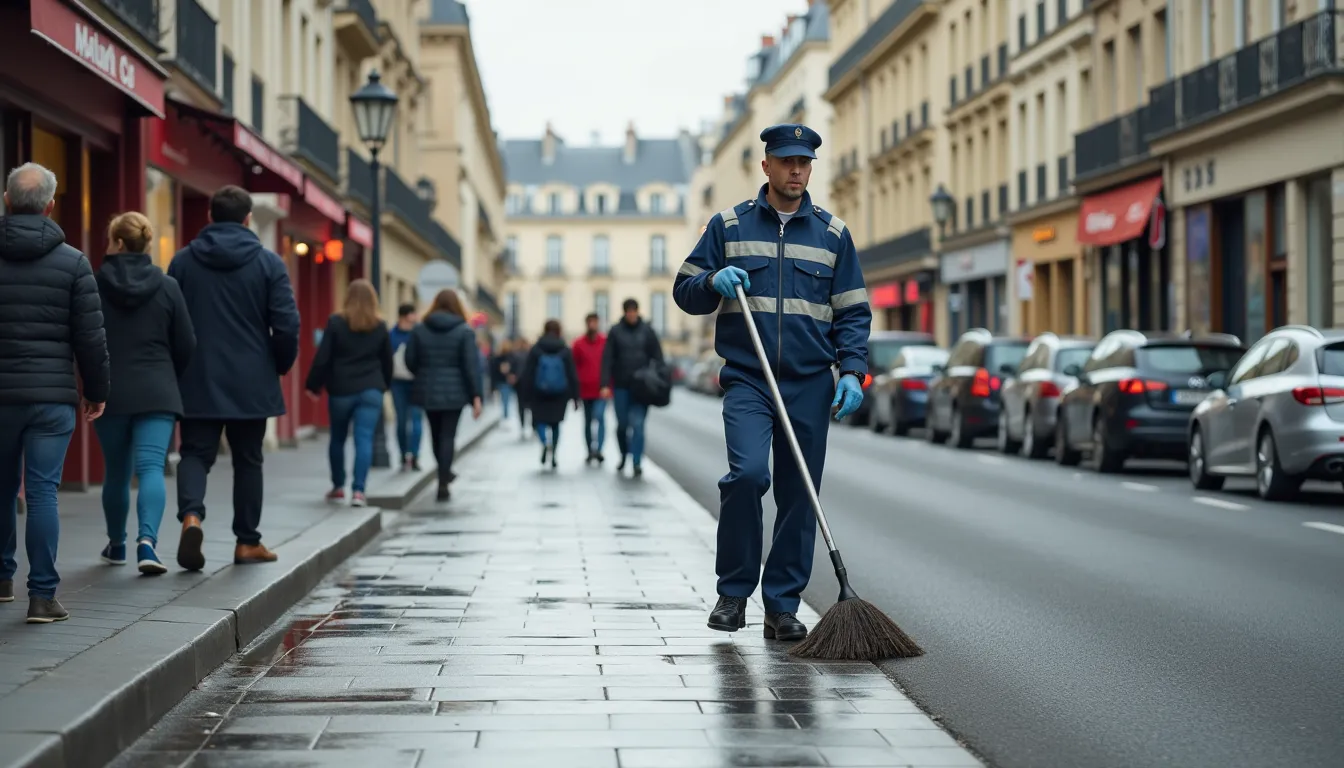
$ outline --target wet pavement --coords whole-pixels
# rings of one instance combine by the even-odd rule
[[[451,503],[422,502],[385,521],[388,532],[321,585],[266,638],[206,679],[166,719],[112,764],[115,768],[365,766],[400,768],[544,766],[548,768],[714,768],[718,766],[979,766],[979,762],[927,717],[873,664],[794,662],[780,643],[762,639],[760,602],[753,598],[746,630],[731,635],[707,630],[704,619],[714,600],[713,519],[657,467],[647,465],[642,481],[583,466],[579,421],[571,418],[562,441],[559,472],[540,469],[536,441],[519,438],[516,424],[501,425],[459,467]],[[813,624],[817,616],[804,607],[800,617]]]

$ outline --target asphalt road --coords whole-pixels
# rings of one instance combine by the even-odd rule
[[[1195,493],[1178,465],[1108,476],[995,454],[990,447],[968,452],[890,436],[837,424],[832,430],[821,499],[856,589],[910,632],[927,651],[925,656],[884,665],[916,701],[993,765],[1008,768],[1143,766],[1291,768],[1344,765],[1344,492],[1321,484],[1296,503],[1264,503],[1255,498],[1249,481],[1229,481],[1226,493]],[[717,513],[717,480],[725,471],[720,400],[679,390],[672,406],[650,416],[648,453],[699,501]],[[813,580],[805,597],[821,611],[833,604],[838,589],[819,537]]]

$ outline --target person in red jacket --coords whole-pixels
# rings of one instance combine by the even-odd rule
[[[605,402],[600,393],[601,366],[607,337],[599,331],[599,316],[591,312],[586,318],[586,332],[572,344],[572,354],[576,365],[580,387],[580,396],[584,405],[585,435],[589,451],[585,464],[596,461],[599,465],[605,461],[602,452],[605,436]],[[595,435],[593,428],[594,422],[596,426]]]

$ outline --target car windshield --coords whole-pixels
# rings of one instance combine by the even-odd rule
[[[1057,354],[1055,362],[1055,370],[1061,372],[1067,369],[1071,365],[1077,365],[1080,369],[1084,366],[1091,355],[1093,349],[1089,347],[1083,347],[1081,348],[1073,348],[1061,349]]]
[[[1162,345],[1141,348],[1138,352],[1137,367],[1143,370],[1163,373],[1200,375],[1205,376],[1218,371],[1227,371],[1234,367],[1243,355],[1243,350],[1235,347],[1217,346],[1190,346]]]
[[[1319,352],[1320,374],[1331,376],[1344,376],[1344,345],[1337,345],[1323,348]]]
[[[986,351],[986,362],[985,369],[997,373],[1006,366],[1010,366],[1015,370],[1020,364],[1024,358],[1028,347],[1027,343],[999,343],[990,345]]]
[[[895,364],[896,359],[904,349],[911,347],[934,347],[933,341],[914,339],[892,339],[890,340],[870,340],[868,368],[873,372],[890,370]]]
[[[904,350],[903,355],[904,365],[926,367],[946,363],[949,356],[948,351],[937,347],[927,346],[929,347],[910,347]]]

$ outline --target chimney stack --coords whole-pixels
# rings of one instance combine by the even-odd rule
[[[627,128],[623,159],[626,164],[634,164],[637,155],[638,141],[636,134],[633,121],[630,121]]]
[[[761,39],[761,46],[763,49],[773,47],[775,43],[775,38],[770,35],[764,35]]]
[[[549,165],[554,162],[556,153],[556,146],[558,138],[553,130],[552,124],[548,121],[546,125],[545,133],[542,146],[542,157],[544,165]]]

